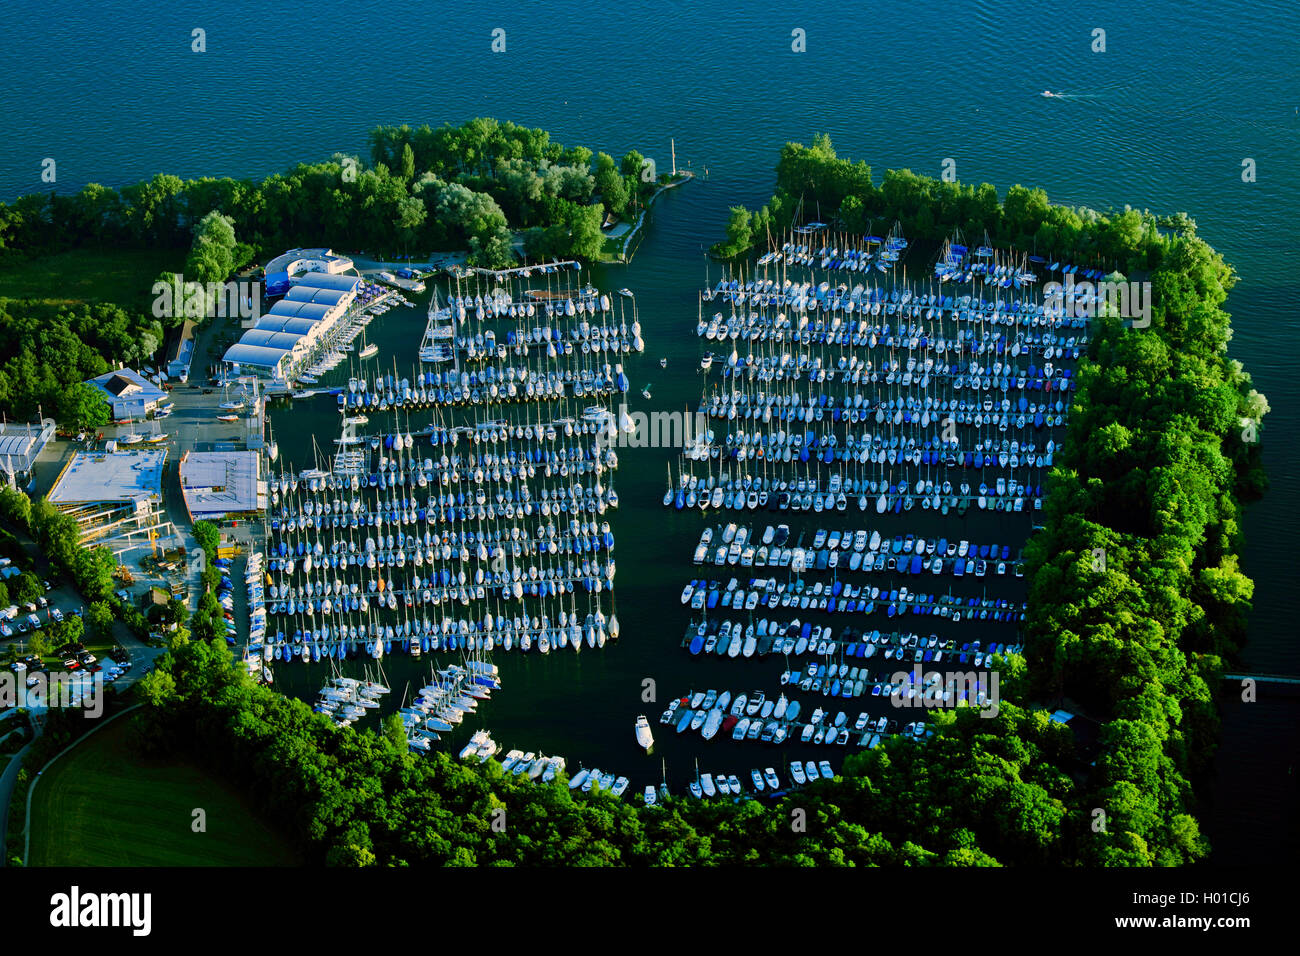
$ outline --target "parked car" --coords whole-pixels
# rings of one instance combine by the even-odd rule
[[[61,610],[57,608],[51,608],[50,615],[53,620],[57,622],[63,622],[64,616]]]
[[[27,619],[28,622],[33,629],[39,629],[42,627],[42,623],[38,617],[34,614],[30,614]]]
[[[37,597],[37,603],[41,608],[45,608],[49,606],[49,602],[47,598],[43,595]]]

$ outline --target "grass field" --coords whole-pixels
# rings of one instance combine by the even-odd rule
[[[155,279],[163,270],[182,270],[185,254],[173,251],[141,250],[96,250],[82,249],[29,259],[0,259],[0,297],[36,300],[54,304],[65,304],[102,301],[113,302],[132,309],[143,308],[151,300],[150,289]]]
[[[238,794],[224,783],[191,764],[144,762],[128,746],[130,716],[108,725],[60,759],[42,775],[33,796],[29,866],[261,866],[294,865],[299,862],[291,848],[251,813]],[[194,833],[191,826],[195,807],[206,811],[206,832]]]

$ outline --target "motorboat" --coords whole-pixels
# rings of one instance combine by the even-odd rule
[[[644,749],[649,750],[653,745],[653,735],[646,716],[640,715],[636,718],[635,729],[635,734],[638,744]]]

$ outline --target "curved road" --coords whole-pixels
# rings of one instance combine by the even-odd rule
[[[9,813],[10,800],[23,759],[31,745],[31,740],[13,756],[0,774],[0,869],[6,865],[7,855],[4,849],[7,833],[7,824]],[[40,730],[38,726],[34,734],[39,737]]]

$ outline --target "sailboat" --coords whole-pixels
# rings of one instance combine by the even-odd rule
[[[367,359],[376,356],[379,350],[377,345],[373,343],[366,343],[365,338],[365,332],[363,327],[362,332],[362,338],[363,344],[358,354],[360,359]]]
[[[225,400],[220,403],[218,407],[223,410],[236,411],[242,410],[246,404],[245,400],[241,397],[237,397],[233,401],[229,397],[229,381],[225,385],[223,396]]]

